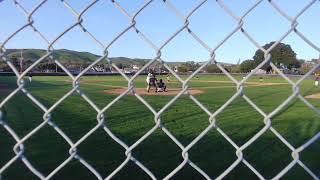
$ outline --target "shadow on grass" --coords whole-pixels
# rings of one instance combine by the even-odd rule
[[[135,157],[153,172],[158,179],[163,178],[182,162],[181,149],[159,128],[137,147],[133,151],[133,156]],[[121,104],[117,105],[107,113],[107,127],[129,145],[136,141],[154,126],[153,115],[145,111],[145,107],[141,104],[137,104],[133,97],[127,97]],[[69,145],[49,126],[45,126],[25,143],[25,155],[37,169],[46,175],[69,157]],[[189,151],[189,158],[212,177],[217,177],[236,160],[235,150],[216,130],[212,130]],[[118,145],[101,127],[76,148],[78,153],[104,177],[108,175],[125,160],[125,149]],[[291,152],[269,131],[244,151],[244,157],[260,172],[267,178],[271,178],[292,161]],[[75,142],[98,123],[95,121],[96,113],[85,104],[72,97],[67,103],[63,103],[53,114],[53,121]],[[42,112],[38,110],[21,94],[12,101],[6,105],[5,121],[13,127],[18,134],[22,137],[42,122]],[[202,112],[195,112],[186,107],[177,112],[171,111],[164,120],[164,124],[174,135],[179,134],[178,139],[186,145],[201,132],[204,128],[193,128],[204,122],[201,116]],[[93,175],[82,165],[76,160],[72,160],[51,179],[94,179]],[[0,167],[15,155],[12,150],[15,142],[1,126],[0,131]],[[37,179],[19,160],[6,170],[2,175],[4,179]],[[319,175],[320,163],[317,157],[320,150],[320,143],[315,143],[302,154],[302,160]],[[130,161],[115,177],[115,179],[149,179],[143,171]],[[242,127],[250,126],[245,133],[238,129],[231,132],[236,140],[253,136],[256,131],[256,124],[245,121],[237,121],[236,126]],[[225,179],[258,179],[255,175],[241,163]],[[204,179],[187,164],[173,179]],[[300,168],[295,168],[283,179],[309,179],[305,172]],[[283,131],[289,133],[297,128],[288,119]],[[306,134],[298,134],[294,136],[298,143],[303,143],[306,139]],[[171,121],[178,124],[183,123],[186,128],[170,125]],[[184,107],[184,100],[174,108]],[[97,99],[105,99],[104,95],[97,95]],[[43,97],[41,101],[48,103],[47,99]],[[232,124],[236,119],[225,122]],[[108,97],[109,101],[115,97]],[[241,103],[235,105],[242,106]]]

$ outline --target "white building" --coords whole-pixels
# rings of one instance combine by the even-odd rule
[[[262,69],[258,69],[254,74],[266,74],[266,71]],[[251,71],[253,71],[252,69]]]
[[[137,65],[133,65],[132,68],[134,70],[139,70],[141,68]]]

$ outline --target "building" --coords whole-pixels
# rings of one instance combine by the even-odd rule
[[[266,74],[267,72],[266,71],[262,69],[258,69],[254,74]],[[252,69],[251,71],[253,71]]]
[[[133,65],[132,68],[132,69],[137,71],[138,70],[141,68],[137,65]]]

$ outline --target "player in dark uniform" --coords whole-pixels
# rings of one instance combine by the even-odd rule
[[[158,90],[160,93],[159,89],[160,90],[162,91],[160,92],[167,92],[167,89],[165,88],[167,88],[165,84],[162,79],[160,79],[157,85],[158,85]]]

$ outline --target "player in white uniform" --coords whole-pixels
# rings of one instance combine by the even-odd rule
[[[314,83],[316,87],[320,85],[319,84],[320,76],[316,76],[315,81],[315,83]]]
[[[150,88],[153,87],[155,88],[155,92],[157,92],[157,86],[156,82],[157,80],[155,76],[152,72],[149,72],[146,80],[148,84],[147,87],[147,92],[149,92]]]
[[[29,82],[32,82],[32,73],[30,71],[29,75],[28,79],[29,77]]]

